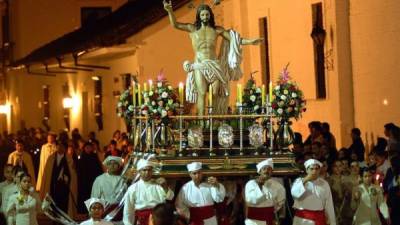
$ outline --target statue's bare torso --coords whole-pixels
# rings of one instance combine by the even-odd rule
[[[190,31],[190,36],[192,44],[195,54],[195,60],[197,61],[201,61],[205,59],[215,60],[217,58],[216,53],[216,49],[217,39],[221,32],[221,30],[217,28],[217,29],[208,26],[204,26],[199,29],[191,32]]]

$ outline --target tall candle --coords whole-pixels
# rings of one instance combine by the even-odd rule
[[[263,83],[262,88],[261,95],[262,99],[261,97],[262,101],[262,106],[266,105],[265,104],[265,96],[266,98],[265,93],[265,86]]]
[[[209,88],[209,97],[208,101],[209,103],[209,107],[212,107],[212,86],[210,83]]]
[[[143,91],[146,92],[147,92],[147,85],[146,81],[143,85]]]
[[[242,103],[242,85],[240,84],[238,84],[237,88],[238,86],[238,101],[241,105]]]
[[[138,86],[138,105],[140,108],[142,104],[141,91],[141,87],[139,83]]]
[[[135,91],[136,93],[136,88],[135,84],[136,85],[135,81],[132,81],[132,104],[135,108],[136,104],[136,94]]]
[[[153,87],[153,81],[151,79],[148,81],[149,85],[149,91],[152,91]]]
[[[183,91],[184,87],[182,82],[180,82],[179,85],[179,97],[180,105],[183,106],[184,104],[184,95]]]
[[[269,84],[269,101],[272,102],[272,87],[273,89],[272,85],[272,81],[270,81]]]

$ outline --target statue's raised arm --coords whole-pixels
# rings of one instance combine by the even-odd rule
[[[169,2],[165,0],[163,0],[164,9],[168,12],[169,19],[172,26],[177,29],[184,31],[191,32],[195,29],[194,25],[189,23],[181,23],[176,21],[176,18],[173,12],[173,9],[171,0]]]

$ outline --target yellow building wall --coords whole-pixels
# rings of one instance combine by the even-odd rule
[[[400,70],[400,47],[399,43],[400,31],[400,1],[394,0],[385,0],[381,1],[367,0],[351,0],[350,5],[351,44],[354,80],[355,125],[360,128],[364,135],[363,137],[370,145],[377,136],[383,137],[383,125],[389,122],[393,122],[399,125],[400,121],[400,106],[399,95],[400,79],[397,77]]]

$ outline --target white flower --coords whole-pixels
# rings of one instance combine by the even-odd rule
[[[148,111],[146,110],[142,110],[142,114],[145,115],[149,114],[148,113]]]
[[[149,96],[153,96],[154,92],[153,94],[153,91],[149,91],[149,95],[148,93]]]
[[[145,104],[146,104],[151,100],[147,97],[145,97],[144,100]]]
[[[153,100],[151,104],[154,106],[156,105],[156,102],[154,101]]]
[[[168,88],[170,90],[174,89],[172,87],[172,86],[169,85]]]
[[[144,98],[148,97],[148,93],[146,92],[144,92],[143,95]]]
[[[162,110],[161,113],[161,117],[163,117],[167,116],[167,111],[166,110]]]
[[[257,105],[254,106],[254,111],[258,110],[259,108],[259,106]]]
[[[168,102],[168,104],[172,105],[173,104],[173,100],[171,99],[169,99]]]
[[[167,106],[166,105],[165,109],[168,110],[171,108]]]
[[[131,104],[128,108],[128,110],[133,112],[134,108],[133,104],[132,106]]]
[[[288,91],[288,90],[285,89],[283,92],[286,96],[289,92]]]
[[[280,109],[277,109],[278,114],[282,114],[283,113],[283,109],[282,108],[278,108]]]
[[[118,117],[122,117],[122,114],[121,113],[117,113]]]
[[[154,112],[152,113],[157,113],[157,110],[155,109],[151,110]]]
[[[256,91],[256,93],[261,93],[261,89],[259,88],[257,88]]]
[[[163,92],[161,96],[163,98],[167,98],[168,97],[168,93],[167,92]]]
[[[121,107],[123,104],[120,102],[118,102],[117,107]]]
[[[280,90],[280,86],[278,85],[273,89],[278,90]]]
[[[157,87],[162,87],[162,82],[158,82],[157,85]]]
[[[256,96],[255,95],[251,95],[250,98],[250,99],[253,103],[256,99]]]
[[[282,95],[279,97],[283,100],[286,100],[288,98],[284,95]]]
[[[296,98],[297,96],[297,94],[296,93],[292,93],[292,98]]]

